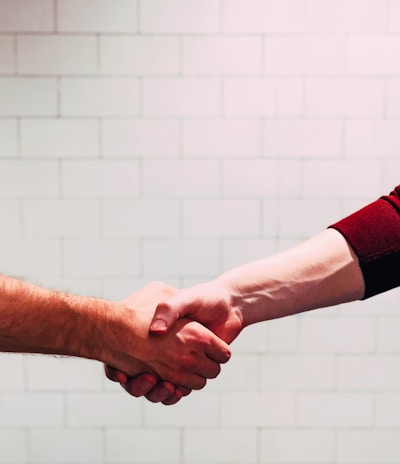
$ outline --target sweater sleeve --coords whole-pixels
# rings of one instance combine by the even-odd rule
[[[352,247],[358,257],[365,284],[365,292],[363,300],[391,289],[400,285],[400,184],[390,194],[379,199],[347,217],[330,226],[340,232]]]

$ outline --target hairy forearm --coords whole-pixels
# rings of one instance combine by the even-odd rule
[[[219,372],[219,363],[225,362],[229,359],[230,353],[228,345],[198,323],[185,319],[180,320],[166,337],[149,336],[149,327],[153,313],[159,301],[175,291],[164,284],[153,283],[130,295],[121,302],[110,302],[98,299],[64,294],[23,282],[19,280],[0,275],[0,351],[8,352],[54,354],[81,357],[98,360],[130,376],[145,372],[152,373],[158,378],[192,389],[198,389],[204,387],[206,378],[214,378]]]
[[[65,294],[47,289],[5,276],[0,276],[0,351],[10,352],[54,354],[84,357],[109,362],[109,349],[110,339],[107,335],[116,323],[116,314],[123,309],[117,304],[98,299]],[[100,333],[105,335],[100,337]]]
[[[218,278],[217,282],[228,288],[232,298],[232,304],[240,310],[243,316],[243,322],[244,326],[257,322],[290,315],[313,309],[330,306],[345,302],[361,299],[364,293],[364,282],[357,258],[341,234],[335,230],[329,229],[307,241],[286,251],[277,254],[239,267],[225,273]]]

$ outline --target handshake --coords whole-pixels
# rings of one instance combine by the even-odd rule
[[[234,340],[245,325],[240,308],[236,307],[227,289],[217,281],[213,281],[182,290],[178,290],[166,284],[159,282],[151,283],[122,301],[123,308],[117,313],[126,319],[120,322],[120,329],[117,333],[119,339],[114,341],[112,348],[113,358],[105,366],[106,375],[111,380],[119,382],[126,391],[136,397],[145,396],[149,401],[172,405],[195,389],[202,389],[208,380],[217,377],[221,370],[220,364],[228,362],[231,355],[228,344]],[[119,349],[123,350],[123,355],[118,355]],[[127,310],[130,316],[126,317]]]
[[[344,237],[335,229],[328,229],[288,250],[241,266],[228,271],[212,281],[179,291],[163,283],[152,283],[120,302],[114,302],[56,292],[0,275],[0,352],[57,354],[95,359],[104,363],[107,378],[119,382],[132,396],[146,396],[149,401],[174,404],[194,389],[202,389],[208,379],[216,378],[220,371],[220,365],[227,362],[231,356],[229,345],[247,325],[363,298],[368,293],[357,256]],[[395,272],[387,285],[378,288],[383,291],[400,284],[400,274]]]
[[[112,347],[118,356],[106,360],[106,374],[111,380],[118,381],[133,396],[145,396],[149,401],[173,404],[193,389],[200,389],[205,386],[207,379],[215,378],[220,373],[220,364],[227,362],[230,357],[229,345],[245,327],[251,324],[364,298],[366,288],[358,257],[343,235],[334,229],[329,228],[308,240],[280,253],[246,264],[228,271],[212,281],[179,291],[164,284],[151,284],[124,300],[125,316],[120,319],[125,330],[113,332],[119,336]]]

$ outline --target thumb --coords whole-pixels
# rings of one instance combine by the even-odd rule
[[[175,306],[168,299],[168,302],[160,302],[157,307],[150,325],[150,332],[154,334],[159,334],[159,335],[167,333],[168,331],[180,317],[179,311],[177,311]]]

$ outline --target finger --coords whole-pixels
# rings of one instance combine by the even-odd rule
[[[154,403],[162,402],[175,395],[175,387],[169,382],[164,381],[159,383],[151,390],[145,395],[146,399]]]
[[[177,386],[175,390],[179,390],[179,391],[182,395],[183,396],[188,396],[192,391],[191,389],[181,386]]]
[[[218,363],[224,363],[228,362],[231,357],[231,351],[229,345],[222,340],[217,337],[213,335],[210,342],[207,346],[205,352],[208,357],[214,361]]]
[[[173,405],[180,401],[183,396],[182,392],[177,389],[175,389],[175,392],[163,401],[161,402],[165,405]]]
[[[188,353],[182,354],[179,358],[180,367],[179,371],[175,371],[175,376],[169,379],[177,385],[182,385],[188,388],[195,389],[199,389],[203,388],[203,381],[206,379],[212,379],[219,375],[221,369],[219,364],[213,360],[207,355],[207,351],[209,340],[207,339],[200,343]],[[198,336],[202,336],[201,331]],[[205,331],[208,329],[201,328]]]
[[[216,378],[219,374],[221,370],[221,368],[219,364],[206,357],[205,357],[203,361],[197,366],[196,370],[196,374],[207,379],[212,379]]]
[[[152,375],[147,373],[144,373],[128,379],[128,380],[120,385],[131,395],[137,397],[145,396],[149,392],[154,388],[157,383],[157,379]]]
[[[166,302],[160,302],[157,307],[150,325],[150,332],[154,334],[165,334],[181,316],[179,312],[172,306]]]
[[[185,372],[181,372],[176,375],[173,381],[175,385],[183,386],[187,389],[192,390],[200,390],[206,386],[207,381],[206,377],[197,373],[189,373]],[[197,372],[200,369],[196,369]],[[193,366],[191,369],[193,370]]]
[[[105,374],[108,379],[115,382],[124,383],[126,382],[128,378],[126,374],[113,367],[108,365],[104,365]]]

